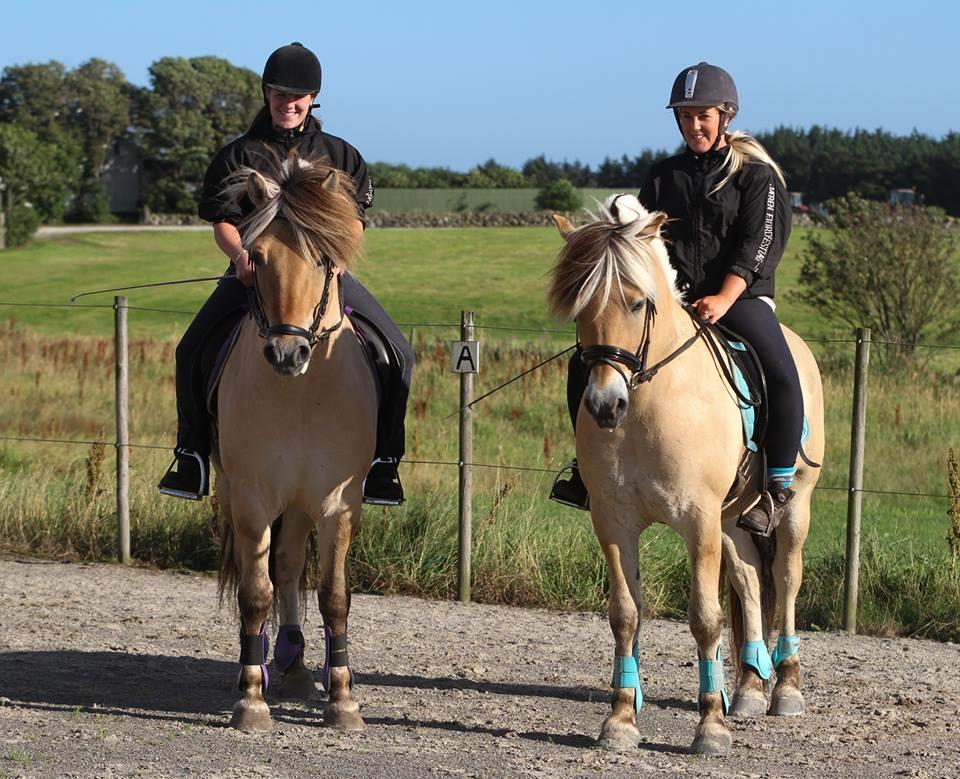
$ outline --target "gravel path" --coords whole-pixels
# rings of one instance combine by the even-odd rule
[[[215,581],[206,577],[103,565],[84,565],[0,559],[0,659],[0,776],[182,776],[267,777],[330,775],[345,777],[493,776],[960,777],[960,646],[913,640],[862,638],[823,633],[802,634],[807,716],[731,722],[735,746],[730,757],[706,759],[685,754],[697,719],[695,648],[685,623],[645,623],[641,650],[646,702],[639,721],[644,740],[633,754],[611,754],[595,748],[594,739],[607,710],[613,642],[605,617],[366,595],[354,597],[351,624],[351,659],[357,674],[356,692],[367,727],[363,733],[347,735],[322,727],[320,703],[292,704],[270,697],[275,729],[266,736],[245,736],[226,727],[235,697],[236,624],[231,608],[217,609]],[[308,640],[308,664],[316,667],[322,640],[315,600],[303,628]]]

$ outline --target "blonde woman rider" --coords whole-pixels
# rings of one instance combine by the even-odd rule
[[[665,211],[671,219],[664,228],[671,263],[678,271],[678,282],[686,299],[705,322],[719,323],[751,343],[763,367],[768,390],[769,418],[764,447],[767,455],[767,488],[759,504],[742,517],[738,523],[753,533],[768,534],[779,522],[793,493],[791,489],[803,426],[803,407],[798,373],[774,311],[775,270],[783,254],[791,228],[791,214],[783,173],[767,151],[745,131],[727,131],[740,106],[733,78],[722,68],[702,62],[681,71],[674,81],[667,108],[672,110],[686,146],[682,153],[656,163],[637,197],[648,210]],[[588,496],[574,461],[569,479],[556,481],[550,498],[580,508],[588,508]],[[574,424],[587,379],[579,354],[574,355],[569,366],[568,403]]]

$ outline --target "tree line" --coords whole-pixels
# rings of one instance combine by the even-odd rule
[[[94,58],[70,71],[57,61],[6,67],[0,77],[0,184],[11,229],[32,222],[61,220],[98,221],[109,217],[109,204],[103,186],[103,174],[111,162],[111,149],[124,140],[134,146],[144,168],[142,204],[155,212],[194,213],[204,171],[216,150],[245,130],[262,103],[259,75],[218,57],[162,58],[149,67],[149,87],[132,86],[115,64]],[[787,172],[789,189],[803,192],[807,201],[821,201],[855,192],[872,199],[885,199],[890,189],[916,187],[928,205],[938,206],[953,215],[960,215],[960,133],[952,131],[939,140],[919,133],[898,137],[882,130],[849,132],[817,126],[806,130],[783,127],[756,135]],[[543,188],[563,179],[578,187],[639,189],[655,161],[678,150],[643,150],[639,155],[605,159],[600,165],[548,160],[542,155],[524,163],[519,169],[489,160],[464,173],[441,167],[412,167],[378,162],[369,165],[378,187],[416,187]]]

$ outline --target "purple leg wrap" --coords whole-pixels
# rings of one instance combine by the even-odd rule
[[[347,633],[334,637],[330,628],[324,624],[325,654],[325,659],[321,674],[322,685],[328,693],[330,689],[330,675],[332,667],[348,667],[351,689],[354,680],[352,671],[349,667],[347,657]]]
[[[274,653],[274,662],[276,669],[283,673],[287,671],[297,658],[303,656],[305,647],[305,640],[298,624],[287,624],[279,627]]]

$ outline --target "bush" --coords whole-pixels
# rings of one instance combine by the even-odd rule
[[[99,181],[84,182],[79,189],[71,204],[66,217],[67,221],[77,223],[111,223],[117,221],[110,210],[109,199],[103,186]]]
[[[559,179],[552,182],[541,189],[536,197],[535,204],[539,209],[569,212],[578,210],[582,205],[582,198],[579,192],[568,179]]]
[[[891,207],[884,203],[866,200],[854,194],[826,202],[827,212],[819,221],[825,229],[811,233],[802,256],[799,297],[815,308],[828,319],[871,329],[872,340],[884,340],[895,345],[885,352],[891,362],[911,360],[921,339],[944,335],[955,331],[958,323],[956,301],[960,287],[957,282],[955,262],[956,240],[937,214],[923,208]]]
[[[16,204],[8,215],[7,222],[6,243],[8,247],[23,245],[34,235],[40,223],[40,216],[32,206],[24,204]]]

